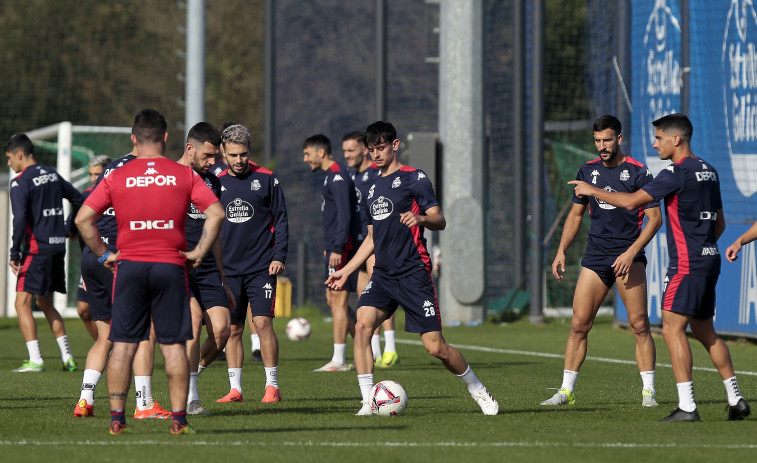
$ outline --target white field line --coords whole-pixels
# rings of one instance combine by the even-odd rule
[[[726,444],[680,443],[671,442],[661,443],[614,442],[554,442],[532,441],[476,442],[394,442],[388,441],[366,442],[353,442],[343,441],[339,442],[317,441],[287,441],[278,443],[265,441],[201,441],[184,439],[171,441],[163,440],[119,440],[115,438],[110,438],[106,440],[56,441],[22,440],[14,441],[4,440],[0,441],[0,446],[133,446],[137,445],[142,446],[150,445],[187,447],[192,446],[204,447],[209,446],[230,447],[299,447],[388,448],[432,448],[436,447],[457,448],[480,448],[503,447],[532,448],[590,448],[673,449],[677,448],[716,449],[732,450],[737,449],[757,449],[757,444]]]
[[[563,359],[565,355],[551,353],[505,349],[492,348],[480,346],[454,344],[454,347],[459,349],[504,354],[529,356],[549,358]],[[587,356],[586,360],[610,363],[621,364],[636,365],[635,360],[628,360],[599,357]],[[422,342],[418,340],[396,339],[397,343],[416,345],[422,345]],[[716,368],[708,367],[701,367],[693,366],[694,370],[713,372],[717,372]],[[753,371],[741,371],[737,370],[735,374],[740,375],[757,376],[757,372]],[[672,365],[665,363],[657,363],[656,366],[661,367],[672,368]]]

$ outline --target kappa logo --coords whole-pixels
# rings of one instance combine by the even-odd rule
[[[675,173],[675,170],[674,165],[670,164],[672,165],[670,165],[664,168],[667,170],[671,172]]]
[[[339,174],[335,174],[333,178],[333,180],[334,182],[339,181],[344,181],[343,177]]]
[[[652,176],[652,174],[650,170],[648,168],[646,171],[646,175],[648,176]]]
[[[370,187],[368,195],[366,199],[370,199],[372,198],[374,194],[375,184]]]
[[[326,186],[328,181],[328,177],[325,177],[324,180],[323,185]]]
[[[399,177],[397,177],[392,183],[391,188],[397,188],[401,185],[401,181]]]
[[[212,189],[213,187],[212,182],[207,178],[204,179],[206,185],[210,188]]]
[[[273,185],[276,186],[280,183],[279,182],[277,178],[275,176],[274,179]]]
[[[363,174],[362,179],[363,180],[361,181],[366,182],[369,180],[369,175],[367,171]]]
[[[225,187],[225,186],[222,185],[221,190],[222,192],[227,191]]]
[[[41,168],[39,170],[40,174],[45,174],[48,172],[45,169]]]
[[[11,184],[11,188],[15,187],[19,186],[18,185],[17,181],[14,180]]]
[[[702,169],[704,170],[708,170],[708,168],[707,164],[703,163],[702,164]]]
[[[422,180],[420,179],[426,178],[426,175],[422,172],[420,172],[419,171],[417,180]]]
[[[270,283],[266,283],[263,287],[263,289],[267,289],[270,290],[272,289],[272,285]]]
[[[596,185],[597,181],[597,177],[601,174],[596,170],[596,169],[591,172],[592,179],[591,183],[595,185]]]
[[[620,180],[625,182],[626,181],[630,179],[630,175],[628,170],[626,169],[624,169],[620,174]]]
[[[158,174],[158,171],[153,167],[148,167],[146,171],[145,171],[143,175],[153,175]]]
[[[251,183],[251,190],[253,191],[257,191],[261,189],[261,185],[258,179],[254,179]]]
[[[434,305],[431,301],[427,300],[425,300],[422,308],[424,312],[424,316],[427,317],[431,317],[436,315],[436,309]]]

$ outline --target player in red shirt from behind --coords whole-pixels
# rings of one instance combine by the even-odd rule
[[[110,339],[115,343],[109,362],[108,384],[111,413],[110,434],[120,434],[126,431],[124,405],[130,382],[132,361],[139,342],[149,338],[151,318],[164,357],[172,411],[172,434],[194,433],[186,420],[186,404],[189,373],[185,344],[192,336],[186,266],[197,267],[218,235],[224,213],[217,198],[194,171],[163,156],[167,137],[167,124],[161,113],[146,108],[136,116],[131,135],[138,157],[111,174],[91,194],[77,216],[76,223],[82,237],[101,263],[115,269]],[[114,209],[118,225],[118,253],[112,253],[102,242],[94,222],[111,205]],[[185,223],[190,202],[206,215],[202,237],[193,250],[186,252]]]

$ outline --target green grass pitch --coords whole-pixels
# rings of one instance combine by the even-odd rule
[[[82,372],[61,372],[58,348],[44,320],[38,320],[41,346],[48,370],[43,373],[11,373],[26,357],[26,349],[15,319],[0,319],[0,453],[2,461],[234,461],[363,462],[367,461],[460,462],[519,461],[683,462],[720,460],[751,461],[757,456],[757,417],[741,422],[726,422],[725,390],[704,349],[693,342],[695,391],[702,423],[658,423],[677,405],[677,395],[666,346],[657,334],[657,397],[661,407],[650,409],[641,408],[641,381],[634,361],[634,338],[628,331],[612,327],[611,319],[599,319],[589,338],[589,355],[578,378],[575,406],[555,407],[539,406],[562,382],[562,355],[569,328],[569,320],[557,319],[535,327],[524,320],[501,327],[490,322],[478,327],[444,328],[446,340],[457,346],[500,404],[499,416],[483,416],[462,383],[423,350],[417,335],[397,331],[401,363],[395,368],[375,371],[375,381],[389,379],[401,382],[411,399],[404,415],[396,417],[355,417],[360,404],[355,372],[319,373],[311,372],[331,358],[331,326],[315,312],[294,311],[309,319],[314,331],[309,339],[294,343],[284,336],[285,318],[274,321],[280,342],[279,381],[284,401],[276,404],[260,404],[264,385],[263,365],[245,360],[243,383],[245,403],[218,404],[214,401],[228,392],[226,366],[219,361],[199,376],[199,395],[212,416],[188,418],[198,434],[189,436],[170,436],[167,421],[133,421],[133,382],[126,413],[131,435],[110,436],[107,431],[109,420],[105,378],[96,389],[95,419],[74,419],[73,409],[79,395]],[[757,346],[744,341],[728,341],[744,396],[757,407]],[[82,369],[91,342],[80,321],[72,318],[66,323],[73,352]],[[157,353],[153,395],[163,405],[169,405],[162,356]],[[245,335],[245,352],[249,352],[249,337]],[[398,328],[404,325],[400,314]]]

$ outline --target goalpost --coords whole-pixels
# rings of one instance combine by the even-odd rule
[[[61,177],[71,182],[77,189],[82,190],[89,185],[88,174],[88,162],[94,155],[104,153],[115,159],[131,151],[132,145],[130,139],[131,127],[115,127],[74,125],[70,122],[65,121],[53,125],[25,132],[35,144],[35,160],[40,164],[55,167]],[[65,262],[67,294],[54,293],[54,305],[63,316],[77,316],[76,307],[76,291],[80,274],[79,270],[80,254],[78,243],[67,240]],[[17,277],[10,270],[7,264],[3,264],[6,272],[5,287],[6,301],[5,312],[0,315],[16,316],[15,305],[15,290]],[[6,235],[7,252],[11,247],[13,215],[8,196],[7,226],[3,231]],[[64,213],[67,218],[71,209],[69,203],[64,200]],[[14,172],[9,172],[9,181],[15,176]],[[8,251],[3,258],[8,259]]]

